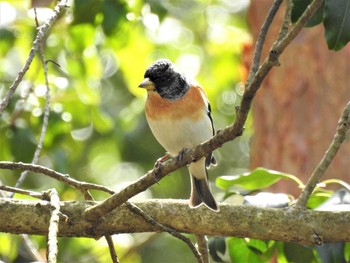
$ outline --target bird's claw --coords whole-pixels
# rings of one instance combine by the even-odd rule
[[[154,168],[158,168],[162,163],[170,159],[170,155],[169,154],[165,154],[165,155],[157,159],[157,161],[155,163]]]
[[[183,148],[178,154],[176,158],[177,162],[178,161],[182,160],[184,156],[189,149],[187,148]]]

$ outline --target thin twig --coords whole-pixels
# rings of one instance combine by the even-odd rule
[[[250,70],[247,82],[247,86],[249,86],[255,74],[258,70],[260,63],[262,50],[264,45],[268,30],[273,20],[283,1],[284,0],[275,0],[271,7],[267,16],[262,26],[255,46],[254,55],[252,63],[251,70]]]
[[[106,235],[105,238],[107,242],[109,249],[111,257],[113,263],[119,263],[119,262],[114,246],[113,240],[111,235]]]
[[[301,193],[295,204],[296,207],[305,207],[310,196],[328,167],[334,158],[340,147],[346,138],[346,135],[350,127],[350,100],[344,109],[338,124],[337,131],[329,147],[325,153],[322,159],[313,172],[308,181],[305,187]]]
[[[72,178],[70,178],[68,174],[63,174],[51,169],[47,168],[43,166],[25,163],[19,162],[14,162],[0,161],[0,169],[19,170],[27,170],[32,172],[39,173],[46,175],[57,180],[65,183],[81,191],[85,195],[87,194],[87,190],[97,190],[105,192],[112,194],[115,193],[112,189],[101,185],[91,183],[83,182],[77,180]]]
[[[29,235],[25,234],[21,234],[20,236],[22,239],[24,245],[26,249],[26,252],[28,252],[32,260],[36,262],[45,262],[45,261],[41,256],[37,250],[35,245],[34,245],[32,241],[29,237]]]
[[[2,185],[0,185],[0,190],[7,191],[7,192],[16,193],[24,195],[27,195],[35,198],[42,199],[42,193],[37,192],[28,190],[23,190],[25,189],[18,188]]]
[[[54,9],[52,15],[48,19],[45,24],[40,27],[38,32],[34,41],[27,60],[23,68],[19,72],[16,78],[13,83],[9,88],[7,93],[0,103],[0,117],[7,106],[16,90],[21,81],[28,70],[33,60],[35,55],[39,48],[40,43],[41,43],[52,25],[65,9],[66,5],[63,0],[58,3]]]
[[[291,29],[288,33],[282,40],[278,42],[274,49],[274,51],[278,54],[280,54],[290,43],[296,36],[304,27],[309,20],[314,14],[321,6],[323,2],[323,0],[313,0]]]
[[[197,243],[197,247],[200,254],[201,254],[203,263],[209,263],[208,245],[208,240],[206,236],[204,235],[196,235]]]
[[[44,74],[46,90],[46,94],[45,107],[43,121],[42,127],[38,144],[34,153],[34,156],[31,163],[33,164],[37,164],[39,159],[47,129],[50,112],[50,90],[48,78],[48,69],[47,65],[45,61],[44,52],[44,41],[42,40],[39,45],[38,53],[43,67],[44,69]],[[27,176],[28,175],[28,171],[23,171],[20,176],[15,185],[15,187],[19,187],[23,182]],[[35,11],[35,16],[37,22],[36,12],[36,9],[34,9]]]
[[[158,229],[168,233],[184,242],[190,249],[196,258],[199,263],[203,262],[202,261],[202,257],[199,252],[193,244],[190,239],[181,234],[177,231],[160,223],[154,219],[137,206],[134,204],[129,202],[125,202],[126,206],[132,211],[136,214],[142,217],[144,220]]]
[[[60,216],[60,200],[57,192],[56,189],[50,189],[44,193],[48,198],[50,200],[50,204],[52,208],[49,226],[48,231],[48,240],[47,259],[48,263],[56,263],[57,261],[58,249],[57,243],[58,243],[57,239],[59,222]]]
[[[37,29],[39,26],[39,24],[37,16],[37,12],[36,8],[34,8],[35,20]]]
[[[46,87],[46,94],[45,107],[42,127],[38,143],[31,163],[36,165],[38,162],[43,145],[44,140],[47,129],[49,116],[50,112],[50,91],[48,79],[48,71],[44,56],[44,45],[45,33],[38,43],[37,50],[44,69],[44,75]],[[53,254],[50,255],[50,251],[55,249],[53,245],[50,246],[50,234],[49,237],[49,252],[48,256],[49,262],[57,262],[57,255]],[[15,188],[20,186],[26,178],[28,174],[28,171],[23,171],[20,176],[15,185]],[[34,8],[36,27],[39,28],[38,34],[39,36],[40,30],[39,24],[38,22],[36,8]],[[15,192],[12,192],[9,197],[12,198]],[[57,250],[57,235],[56,237],[56,250]],[[52,18],[55,17],[55,11],[52,16]],[[56,18],[52,20],[52,24],[56,19]],[[50,18],[47,23],[49,24]],[[33,53],[34,58],[35,53]],[[51,215],[54,217],[54,214]],[[1,110],[0,113],[1,116]],[[50,226],[51,228],[51,223]]]
[[[286,3],[286,7],[283,21],[276,41],[277,42],[281,41],[287,34],[291,23],[291,15],[293,7],[293,0],[287,0]]]
[[[61,68],[60,64],[53,60],[49,59],[45,61],[45,64],[49,64],[47,63],[50,62],[57,66],[59,68]]]
[[[129,202],[125,202],[126,206],[134,213],[140,216],[147,222],[158,229],[168,233],[184,242],[190,249],[196,258],[199,263],[202,263],[202,257],[193,244],[190,239],[189,239],[183,235],[182,235],[177,231],[158,222],[133,203]]]

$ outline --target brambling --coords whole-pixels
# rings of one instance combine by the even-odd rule
[[[156,139],[171,156],[177,156],[183,149],[192,148],[209,139],[215,134],[211,113],[210,105],[205,92],[201,86],[194,81],[190,80],[176,69],[170,60],[162,59],[156,61],[148,67],[144,75],[144,79],[138,86],[147,90],[147,98],[145,108],[146,117],[151,130]],[[209,186],[207,169],[211,164],[215,165],[217,160],[210,154],[188,165],[188,167],[191,178],[191,192],[189,205],[192,209],[202,204],[215,211],[219,211],[219,208],[212,194]]]

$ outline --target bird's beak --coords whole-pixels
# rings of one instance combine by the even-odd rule
[[[145,78],[139,85],[138,87],[148,89],[154,89],[154,83],[152,81],[151,82],[149,78]]]

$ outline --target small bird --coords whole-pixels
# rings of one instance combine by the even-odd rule
[[[156,61],[147,68],[144,75],[144,80],[140,83],[139,87],[147,90],[147,98],[145,108],[146,117],[151,130],[156,139],[171,156],[177,156],[183,149],[192,148],[214,136],[215,132],[211,115],[211,110],[209,102],[205,92],[201,86],[193,80],[188,79],[185,75],[178,71],[173,63],[166,59],[161,59]],[[215,165],[217,160],[210,154],[188,165],[188,167],[191,178],[191,193],[189,205],[192,209],[202,204],[215,211],[219,211],[219,208],[212,194],[209,186],[207,169],[211,164]]]

